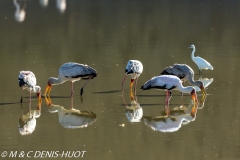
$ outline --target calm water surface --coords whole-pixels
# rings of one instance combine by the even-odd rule
[[[240,124],[239,78],[240,42],[240,2],[236,0],[208,1],[194,2],[187,0],[179,2],[171,2],[166,0],[154,1],[111,1],[107,0],[93,1],[76,1],[44,1],[30,0],[20,1],[0,0],[0,65],[1,75],[0,82],[1,86],[0,99],[0,152],[22,151],[27,152],[32,151],[31,157],[37,151],[59,151],[59,153],[70,151],[87,151],[82,159],[120,160],[125,159],[208,159],[240,159]],[[198,74],[198,68],[191,59],[190,55],[192,50],[186,48],[194,43],[197,49],[195,54],[205,58],[213,65],[214,71],[203,71],[203,78],[213,79],[207,90],[208,95],[203,106],[199,107],[194,118],[189,116],[193,106],[189,95],[185,95],[183,105],[180,93],[175,90],[169,106],[174,118],[177,113],[176,108],[182,107],[180,116],[185,115],[189,117],[188,122],[179,126],[177,131],[167,133],[153,130],[147,121],[154,117],[161,119],[164,111],[165,93],[160,91],[153,90],[143,91],[139,89],[148,79],[159,74],[162,69],[175,63],[186,63]],[[96,116],[84,120],[84,128],[72,129],[66,128],[59,122],[60,114],[51,112],[44,98],[42,105],[38,106],[36,96],[32,97],[31,110],[41,109],[41,114],[36,120],[36,127],[31,135],[21,135],[18,128],[19,118],[29,112],[28,101],[28,93],[24,92],[23,105],[19,103],[21,92],[17,79],[20,70],[30,70],[34,72],[37,78],[37,82],[42,88],[42,93],[47,83],[47,79],[52,76],[57,76],[59,68],[63,63],[73,61],[90,65],[97,70],[98,76],[85,87],[82,103],[78,92],[85,81],[74,82],[75,98],[70,99],[70,82],[57,86],[53,86],[51,97],[52,104],[61,106],[67,110],[72,106],[76,109]],[[144,70],[138,81],[137,94],[134,102],[130,99],[129,88],[129,77],[125,84],[124,98],[121,95],[121,83],[123,79],[126,64],[129,59],[138,59],[144,64]],[[131,120],[128,115],[134,115],[135,120]],[[200,101],[202,93],[197,93]],[[195,80],[200,77],[196,73]],[[55,159],[67,158],[59,156]]]

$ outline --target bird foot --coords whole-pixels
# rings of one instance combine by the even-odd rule
[[[23,99],[22,101],[22,97],[21,96],[20,103],[22,103]]]

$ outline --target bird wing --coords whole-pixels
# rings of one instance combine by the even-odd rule
[[[164,89],[171,90],[175,88],[176,88],[177,84],[180,83],[181,83],[181,81],[178,77],[170,75],[164,75],[160,76],[154,77],[148,81],[143,85],[141,89],[145,90],[153,88],[158,89]]]
[[[27,85],[27,86],[31,87],[35,86],[37,82],[36,83],[36,78],[33,72],[29,71],[21,71],[18,78],[19,78],[19,85],[21,81],[23,84],[23,85]]]
[[[174,75],[180,78],[181,79],[185,78],[187,74],[188,75],[192,75],[190,76],[194,75],[194,73],[192,69],[187,65],[183,64],[175,64],[172,66],[166,67],[161,73],[161,75]]]
[[[70,63],[66,63],[61,66],[59,70],[59,74],[60,74],[65,77],[69,78],[73,78],[84,77],[91,75],[95,75],[95,77],[97,73],[96,70],[86,65],[81,64],[77,63],[69,62]]]
[[[196,63],[199,68],[206,69],[211,69],[212,71],[213,68],[211,64],[209,62],[202,58],[198,56],[197,57],[193,57],[195,58],[193,59],[195,63]]]

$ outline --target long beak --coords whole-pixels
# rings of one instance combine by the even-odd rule
[[[40,92],[38,93],[37,94],[38,100],[41,104],[42,103],[41,92]]]
[[[194,104],[193,108],[192,106],[191,115],[194,119],[195,118],[197,111],[197,107],[195,103]]]
[[[193,93],[191,96],[194,103],[198,103],[198,101],[196,93]]]
[[[46,97],[45,95],[45,100],[48,107],[50,107],[52,104],[51,99]]]
[[[49,95],[52,87],[48,82],[48,86],[47,84],[44,94],[45,98],[47,93],[49,97]]]
[[[134,81],[134,79],[131,79],[130,84],[130,89],[132,89]]]
[[[205,96],[207,94],[204,87],[202,85],[200,88],[202,92],[203,95]]]

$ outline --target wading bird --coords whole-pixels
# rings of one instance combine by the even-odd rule
[[[59,71],[58,78],[51,77],[48,79],[48,83],[46,87],[44,95],[48,94],[48,96],[50,96],[50,92],[52,87],[52,85],[58,85],[63,83],[66,81],[70,81],[71,83],[71,95],[72,97],[74,93],[73,88],[73,82],[78,81],[81,79],[86,80],[88,81],[83,85],[83,86],[81,89],[80,94],[82,97],[84,86],[88,83],[90,79],[92,79],[97,76],[97,71],[91,67],[90,66],[77,63],[73,62],[69,62],[64,64],[59,68]]]
[[[204,85],[202,81],[198,80],[195,81],[194,78],[194,70],[193,72],[192,68],[185,64],[175,64],[172,66],[167,67],[159,74],[162,75],[174,75],[181,79],[183,82],[187,80],[191,85],[199,87],[201,90],[203,95],[206,95],[206,93]]]
[[[23,90],[26,89],[28,90],[30,94],[29,95],[29,102],[31,102],[31,93],[37,93],[38,100],[41,101],[41,87],[36,85],[37,81],[36,83],[36,78],[33,72],[29,71],[20,71],[20,73],[18,77],[19,85],[22,89],[22,92],[20,102],[22,103],[23,94]]]
[[[209,62],[202,58],[197,56],[198,57],[194,57],[194,54],[196,50],[195,46],[193,44],[187,48],[192,48],[193,50],[191,56],[192,60],[195,62],[199,69],[199,75],[202,74],[202,69],[209,70],[207,69],[213,70],[213,67]]]
[[[138,78],[142,72],[143,70],[143,66],[141,62],[137,60],[129,60],[126,66],[125,71],[126,74],[122,82],[122,94],[123,96],[124,88],[124,83],[128,74],[129,75],[131,76],[130,87],[131,90],[132,88],[132,87],[135,80],[135,87],[134,85],[135,93],[136,95],[136,87]]]
[[[169,75],[160,75],[162,76],[158,76],[154,77],[146,82],[146,83],[140,88],[144,90],[153,89],[159,89],[166,90],[166,104],[169,104],[169,101],[171,97],[171,93],[173,89],[179,90],[181,92],[186,93],[190,93],[192,97],[192,99],[194,103],[198,103],[198,101],[195,88],[191,86],[184,87],[182,86],[182,82],[177,76]]]

